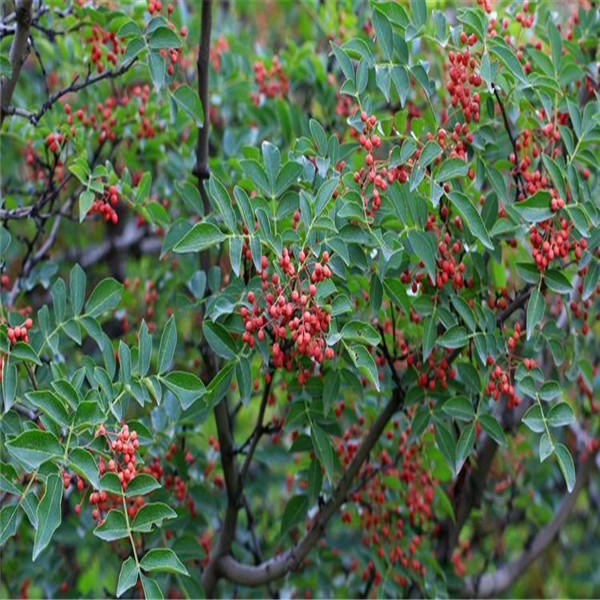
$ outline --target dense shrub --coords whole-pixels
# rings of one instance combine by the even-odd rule
[[[1,7],[2,159],[0,335],[2,414],[0,531],[3,597],[272,597],[598,596],[599,517],[600,249],[598,56],[599,12],[596,2],[563,3],[479,0],[471,5],[441,1],[381,2],[83,2],[17,0]]]

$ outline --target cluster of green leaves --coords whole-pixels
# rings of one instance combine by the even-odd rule
[[[124,491],[117,475],[109,472],[99,477],[97,457],[111,458],[104,437],[94,435],[101,424],[108,429],[121,423],[132,400],[140,405],[161,403],[164,394],[170,392],[176,396],[184,411],[205,395],[205,387],[193,373],[171,370],[177,342],[177,334],[173,316],[165,325],[157,352],[155,374],[149,374],[153,353],[153,343],[146,324],[142,323],[138,336],[139,344],[131,348],[121,340],[118,347],[118,368],[111,340],[101,327],[100,319],[118,305],[123,291],[123,285],[111,278],[101,280],[86,299],[86,275],[78,264],[70,272],[69,288],[61,277],[51,287],[52,313],[46,304],[37,313],[39,328],[27,343],[10,344],[4,325],[0,331],[0,349],[6,356],[3,367],[2,394],[4,404],[2,425],[8,462],[3,462],[0,489],[11,498],[4,502],[1,512],[0,542],[3,546],[16,532],[24,513],[35,532],[32,555],[34,561],[50,543],[62,520],[63,472],[76,473],[95,491],[105,491],[123,498],[123,509],[112,509],[93,533],[106,542],[128,537],[133,544],[132,533],[147,533],[167,519],[176,518],[176,512],[163,502],[145,503],[130,523],[124,499],[150,493],[161,487],[152,476],[142,473],[135,476]],[[123,565],[117,591],[118,596],[135,584],[140,575],[147,597],[162,597],[157,583],[140,572],[161,571],[187,575],[187,571],[170,548],[152,548],[138,561],[134,545],[133,554]],[[74,347],[84,345],[88,339],[95,342],[104,358],[102,367],[89,356],[82,355],[79,368],[74,369]],[[139,421],[129,421],[130,428],[136,431],[142,441],[154,441],[153,433]],[[40,417],[38,421],[22,421],[13,409],[15,405]],[[38,488],[41,484],[45,490],[38,501]],[[23,489],[18,482],[24,480],[28,482]]]

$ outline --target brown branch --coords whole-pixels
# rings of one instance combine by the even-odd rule
[[[50,97],[41,107],[36,113],[28,112],[17,108],[2,104],[2,119],[6,115],[14,115],[28,119],[35,126],[49,109],[50,110],[57,101],[64,96],[70,93],[79,91],[104,80],[117,78],[127,72],[137,61],[137,56],[127,63],[123,64],[120,68],[113,70],[108,70],[98,75],[92,76],[90,69],[83,81],[79,82],[79,74],[75,77],[70,85],[60,90]]]
[[[212,23],[212,0],[202,0],[201,27],[197,62],[198,82],[198,94],[202,104],[204,116],[203,125],[198,132],[196,152],[196,162],[194,173],[199,181],[199,187],[203,200],[205,214],[209,213],[209,204],[207,195],[202,181],[209,179],[210,175],[209,161],[209,133],[210,117],[209,112],[210,108],[209,87],[210,59],[210,43]]]
[[[302,540],[288,550],[257,566],[246,565],[239,562],[230,555],[222,556],[218,561],[218,568],[219,574],[234,583],[253,587],[269,583],[295,569],[304,559],[319,540],[324,532],[328,522],[347,498],[351,484],[390,420],[401,405],[405,396],[404,390],[396,388],[392,396],[373,424],[367,435],[363,440],[350,464],[335,489],[332,496],[322,507],[318,517]]]
[[[0,123],[2,123],[6,114],[5,109],[9,106],[20,74],[21,68],[28,54],[28,43],[29,33],[32,17],[32,0],[17,0],[16,5],[15,17],[16,23],[15,34],[10,48],[9,59],[12,70],[10,78],[3,78],[1,82],[0,103]]]
[[[551,544],[566,521],[577,500],[579,494],[587,483],[595,458],[595,453],[590,453],[578,472],[574,489],[563,501],[551,521],[534,537],[532,542],[519,558],[503,566],[493,573],[486,574],[477,578],[469,577],[466,581],[461,596],[484,598],[496,597],[510,587],[544,552]]]
[[[250,447],[247,455],[241,469],[240,476],[243,484],[251,464],[255,450],[265,430],[263,422],[267,404],[271,389],[273,376],[273,370],[269,371],[270,376],[269,383],[265,385],[257,419],[255,427],[251,436]]]

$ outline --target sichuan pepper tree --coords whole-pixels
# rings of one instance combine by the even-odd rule
[[[360,597],[543,595],[593,595],[598,592],[598,438],[600,269],[598,6],[594,3],[493,2],[251,3],[109,3],[18,0],[2,9],[1,389],[3,402],[1,495],[2,595],[8,597],[190,597],[287,595]],[[535,562],[551,545],[558,550],[546,555],[544,581],[536,577]]]

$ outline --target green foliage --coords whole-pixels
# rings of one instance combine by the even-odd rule
[[[283,593],[341,597],[462,597],[526,548],[572,492],[589,515],[595,511],[586,474],[598,450],[600,247],[598,74],[595,56],[600,25],[598,6],[505,1],[477,4],[410,2],[304,2],[214,6],[210,52],[199,56],[200,6],[167,3],[55,6],[36,12],[29,35],[35,43],[3,115],[0,256],[1,471],[0,541],[3,557],[2,596],[40,596],[195,597]],[[506,592],[520,597],[594,595],[600,539],[573,520],[564,538],[570,544],[548,556],[543,588],[527,577]],[[256,589],[230,575],[236,561],[257,572],[284,570]],[[11,58],[14,21],[7,19],[0,48],[2,86],[15,67]],[[208,60],[208,98],[200,98],[197,66]],[[208,164],[203,164],[203,138],[208,131]],[[294,552],[309,544],[308,562]],[[231,562],[223,570],[216,548]]]

